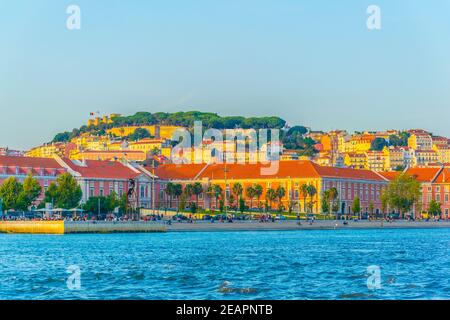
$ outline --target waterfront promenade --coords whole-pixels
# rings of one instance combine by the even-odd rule
[[[268,222],[262,223],[258,221],[236,221],[232,223],[224,222],[223,223],[217,222],[212,223],[204,221],[197,221],[193,223],[177,222],[167,226],[167,231],[172,232],[229,231],[282,231],[305,230],[324,230],[347,229],[377,229],[381,228],[388,229],[393,229],[397,228],[401,229],[410,228],[450,228],[450,221],[396,221],[392,222],[370,221],[365,220],[359,221],[348,221],[345,225],[343,220],[316,220],[311,225],[308,221],[302,220],[300,226],[296,221],[290,220],[285,221]]]
[[[297,221],[291,220],[270,222],[248,221],[221,222],[195,221],[191,223],[187,222],[173,222],[169,223],[161,221],[157,222],[147,221],[119,221],[115,222],[105,221],[0,221],[0,233],[45,234],[101,233],[134,233],[157,232],[202,232],[245,231],[280,231],[313,230],[370,229],[405,229],[446,228],[450,228],[450,221],[402,221],[404,220],[390,222],[382,221],[369,221],[365,220],[359,221],[346,221],[345,225],[343,220],[317,220],[312,223],[308,221],[302,220],[300,225]]]
[[[86,233],[135,233],[158,232],[163,232],[167,231],[165,224],[163,222],[141,221],[66,221],[61,220],[59,221],[0,221],[0,233],[36,234],[63,234]]]

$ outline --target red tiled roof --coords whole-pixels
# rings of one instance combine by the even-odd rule
[[[436,153],[436,151],[432,150],[417,150],[415,151],[416,155],[418,153]]]
[[[85,166],[78,165],[74,162],[68,159],[63,159],[66,164],[73,170],[81,174],[82,178],[93,178],[116,179],[133,179],[140,175],[140,173],[136,172],[130,168],[120,162],[116,161],[110,161],[88,160],[85,161]]]
[[[431,182],[438,172],[439,172],[440,168],[436,167],[432,167],[434,168],[411,168],[406,171],[406,173],[410,175],[415,177],[419,182]]]
[[[393,180],[395,178],[402,173],[398,171],[391,171],[387,172],[380,172],[378,173],[384,177],[389,180]]]
[[[227,179],[262,179],[285,178],[317,178],[321,177],[338,178],[358,179],[382,181],[384,180],[375,173],[369,170],[357,170],[349,168],[340,168],[321,166],[310,161],[302,160],[297,161],[279,161],[279,169],[274,175],[261,175],[261,169],[269,166],[260,164],[227,164]],[[167,164],[159,166],[154,173],[161,179],[178,180],[191,180],[196,177],[199,179],[205,178],[216,179],[224,179],[224,174],[225,164],[211,164],[205,168],[206,164]]]
[[[448,167],[444,167],[437,177],[435,181],[437,183],[449,183],[450,181],[450,168]]]
[[[135,153],[139,154],[143,153],[143,151],[135,150],[113,150],[109,151],[101,150],[102,151],[86,150],[88,151],[83,151],[82,154],[114,154],[121,153],[119,154]]]
[[[13,167],[17,167],[15,166],[26,168],[39,168],[58,169],[62,169],[62,167],[55,159],[51,158],[40,158],[30,157],[8,156],[0,156],[0,166]]]

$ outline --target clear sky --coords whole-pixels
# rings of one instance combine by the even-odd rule
[[[450,2],[446,0],[341,0],[163,0],[156,1],[132,0],[77,0],[67,1],[45,0],[0,0],[0,146],[25,149],[52,139],[55,133],[71,129],[86,123],[90,111],[130,114],[140,111],[166,111],[195,110],[216,112],[222,115],[277,115],[287,120],[290,125],[298,124],[325,130],[340,128],[354,130],[422,127],[438,134],[450,136]],[[371,3],[381,7],[382,30],[371,31],[366,28],[366,9]],[[81,7],[81,30],[69,31],[66,27],[66,9],[71,3]]]

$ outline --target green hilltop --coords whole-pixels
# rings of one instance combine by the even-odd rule
[[[152,113],[148,112],[138,112],[133,115],[127,116],[118,116],[113,118],[111,123],[104,123],[94,126],[90,126],[84,125],[79,128],[75,128],[70,132],[68,131],[56,134],[52,142],[67,142],[74,138],[79,136],[84,133],[89,133],[93,135],[106,135],[106,130],[116,127],[131,126],[160,125],[171,125],[192,128],[195,121],[202,121],[203,128],[228,129],[240,128],[245,129],[280,129],[281,138],[283,142],[288,149],[304,150],[306,156],[315,152],[312,146],[316,143],[311,139],[303,136],[309,131],[304,126],[295,126],[289,129],[285,129],[286,125],[286,121],[277,116],[259,117],[227,116],[221,116],[215,113],[195,111],[189,111],[187,112],[177,112],[173,113],[161,112]]]

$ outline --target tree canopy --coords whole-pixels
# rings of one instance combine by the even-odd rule
[[[11,177],[5,180],[0,187],[0,199],[2,199],[2,210],[6,210],[25,211],[34,203],[41,193],[42,189],[38,181],[30,174],[25,179],[23,184],[18,181],[15,177]]]
[[[385,146],[388,146],[388,144],[386,140],[382,138],[378,137],[372,141],[370,149],[373,151],[382,151]]]
[[[127,137],[129,140],[134,141],[140,140],[146,138],[150,138],[152,137],[148,130],[144,128],[137,128],[134,132]]]
[[[419,182],[412,176],[405,173],[402,173],[392,180],[384,191],[382,197],[383,202],[388,206],[395,209],[400,213],[403,214],[411,210],[414,205],[419,205],[419,203],[421,192],[421,186]]]
[[[114,192],[107,196],[90,197],[82,208],[88,212],[98,214],[98,213],[103,214],[107,214],[113,212],[116,208],[120,206],[120,201]]]
[[[389,138],[389,145],[392,146],[407,146],[408,144],[408,139],[410,135],[408,132],[402,132],[397,135],[390,135]]]
[[[69,173],[65,173],[57,176],[56,182],[52,182],[49,186],[45,194],[44,202],[53,203],[56,207],[64,209],[69,209],[76,208],[79,204],[82,197],[82,191],[76,180]]]
[[[127,116],[120,116],[113,118],[111,123],[106,124],[102,123],[96,126],[83,126],[78,129],[76,128],[69,132],[58,133],[54,138],[52,142],[64,142],[78,136],[82,133],[88,132],[94,134],[105,134],[106,129],[117,127],[126,126],[161,125],[171,125],[192,128],[195,121],[202,121],[204,128],[227,129],[241,128],[246,129],[252,128],[256,130],[261,129],[280,129],[284,128],[286,121],[278,117],[273,116],[265,117],[220,116],[214,113],[195,111],[190,111],[186,112],[177,112],[173,113],[161,112],[152,113],[148,112],[138,112],[133,115]]]

